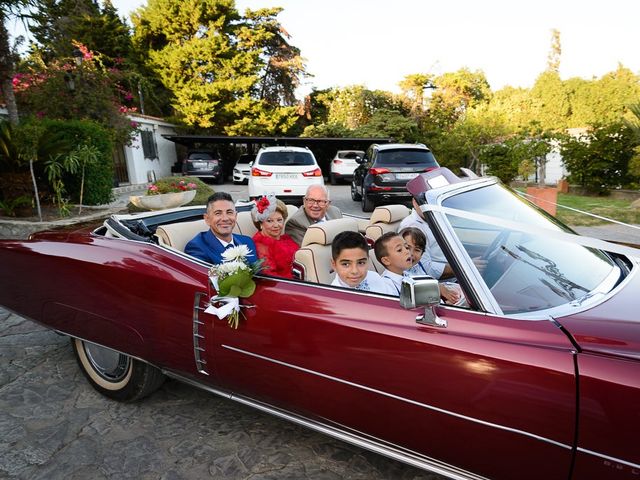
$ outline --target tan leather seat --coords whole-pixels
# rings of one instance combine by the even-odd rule
[[[245,235],[251,237],[258,231],[253,222],[251,215],[251,211],[243,211],[237,213],[236,225],[233,227],[233,233]]]
[[[194,221],[170,224],[159,226],[156,230],[156,235],[162,245],[167,245],[183,252],[187,243],[199,233],[210,229],[202,219]]]
[[[302,241],[301,248],[295,253],[295,260],[303,269],[303,280],[325,284],[330,284],[335,275],[331,267],[331,244],[338,233],[345,231],[358,231],[358,223],[355,218],[345,218],[330,220],[312,225],[308,228]]]
[[[410,214],[411,210],[403,204],[395,204],[391,205],[380,206],[375,209],[370,218],[369,224],[365,231],[365,235],[369,238],[374,241],[376,240],[385,233],[392,231],[397,231],[402,220]]]
[[[397,231],[403,219],[410,214],[410,209],[404,205],[399,204],[380,206],[375,209],[370,218],[369,223],[365,230],[365,236],[369,239],[374,242],[385,233],[393,231]],[[371,269],[380,273],[384,272],[384,267],[377,261],[373,248],[369,253]]]

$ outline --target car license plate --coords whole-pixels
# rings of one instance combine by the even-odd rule
[[[300,176],[297,174],[287,174],[281,173],[275,175],[276,179],[288,180],[292,179],[296,179]]]
[[[396,177],[398,180],[410,180],[414,178],[419,174],[417,173],[398,173],[397,172]]]
[[[208,167],[208,166],[207,162],[193,162],[192,164],[194,168],[199,169],[204,169]]]

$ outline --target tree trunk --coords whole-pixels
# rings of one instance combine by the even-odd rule
[[[9,34],[5,24],[6,17],[0,9],[0,80],[2,91],[8,112],[9,116],[9,120],[12,125],[17,125],[19,121],[17,106],[14,94],[13,85],[14,67],[11,49],[9,42]]]

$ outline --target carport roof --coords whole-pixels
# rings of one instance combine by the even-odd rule
[[[188,147],[192,147],[196,144],[256,144],[254,143],[269,145],[297,145],[318,146],[322,145],[333,146],[357,146],[363,149],[367,146],[373,143],[390,143],[394,141],[393,138],[349,137],[347,138],[311,137],[243,136],[189,135],[165,135],[163,137],[178,144]]]

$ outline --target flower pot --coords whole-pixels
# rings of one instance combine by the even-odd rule
[[[527,187],[526,193],[530,196],[529,200],[550,214],[554,216],[556,215],[556,207],[558,190],[554,187]]]
[[[181,192],[169,193],[154,195],[130,196],[130,200],[132,204],[141,209],[154,210],[160,210],[179,207],[192,201],[196,194],[196,190],[190,190]]]

